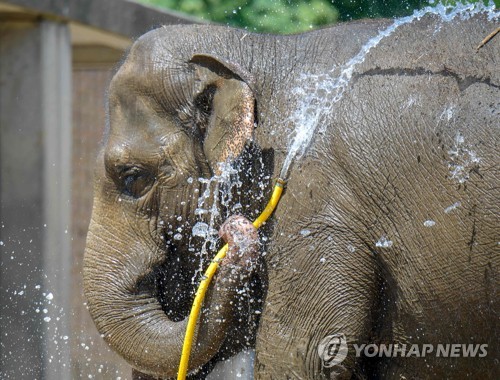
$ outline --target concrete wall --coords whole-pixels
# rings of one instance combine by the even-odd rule
[[[130,368],[107,347],[96,331],[86,309],[82,291],[81,268],[86,231],[91,211],[93,165],[105,123],[105,92],[115,67],[134,38],[161,24],[192,21],[172,14],[162,12],[123,0],[0,0],[0,379],[68,379],[91,378],[107,379],[130,378]]]

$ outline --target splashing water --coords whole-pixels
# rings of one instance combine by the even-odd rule
[[[239,178],[239,171],[229,163],[223,163],[219,168],[220,174],[214,176],[209,179],[203,178],[198,178],[199,182],[204,185],[205,191],[198,197],[195,213],[199,219],[192,228],[191,237],[200,237],[204,239],[200,253],[200,261],[198,269],[192,278],[192,284],[197,283],[199,275],[203,273],[206,268],[205,259],[212,256],[212,252],[216,250],[220,241],[216,227],[216,223],[221,211],[218,205],[228,208],[232,203],[232,190],[234,186],[241,187],[242,184]]]
[[[369,40],[353,58],[340,68],[335,67],[329,73],[320,75],[303,74],[301,79],[305,85],[295,89],[294,94],[303,101],[293,114],[290,121],[296,126],[291,143],[280,174],[281,179],[287,179],[292,161],[301,159],[310,144],[321,121],[331,110],[334,104],[340,100],[348,87],[356,66],[362,63],[372,49],[401,26],[420,19],[424,16],[430,14],[439,16],[443,22],[449,22],[458,17],[465,20],[476,14],[487,12],[489,20],[499,17],[500,12],[495,11],[495,6],[491,1],[487,6],[481,3],[467,4],[458,4],[454,6],[447,6],[440,4],[415,11],[412,15],[397,19],[388,27]]]

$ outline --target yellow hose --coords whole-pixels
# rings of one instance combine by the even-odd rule
[[[203,278],[201,281],[194,299],[189,317],[184,340],[177,379],[182,380],[186,378],[193,337],[196,325],[202,304],[204,298],[209,285],[216,271],[221,260],[225,257],[228,250],[228,244],[225,244],[219,251],[207,269]],[[275,209],[281,197],[286,182],[278,177],[271,198],[265,208],[253,224],[257,229],[263,225],[271,215]]]

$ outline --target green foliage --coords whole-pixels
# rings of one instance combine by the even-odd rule
[[[414,10],[433,4],[441,3],[446,5],[460,3],[488,2],[488,0],[135,0],[145,3],[186,13],[203,19],[259,32],[278,33],[285,34],[302,32],[342,21],[365,18],[388,17],[398,17],[411,14]],[[500,0],[495,0],[496,7],[500,6]]]
[[[239,17],[234,18],[235,23],[232,25],[245,26],[250,26],[253,30],[284,34],[304,31],[309,30],[317,26],[332,24],[336,22],[338,18],[338,11],[324,0],[297,1],[292,5],[282,1],[254,0],[251,7],[243,7],[236,13]]]
[[[190,14],[205,19],[255,31],[275,33],[291,33],[305,31],[323,25],[335,23],[339,16],[337,9],[327,0],[225,0],[140,0],[141,2],[163,7]]]

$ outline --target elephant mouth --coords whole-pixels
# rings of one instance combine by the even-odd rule
[[[148,269],[137,279],[135,287],[137,295],[142,295],[146,297],[153,297],[159,304],[164,312],[170,320],[177,322],[186,318],[189,313],[196,289],[195,285],[198,281],[194,281],[196,274],[191,265],[187,265],[186,259],[188,252],[174,244],[169,244],[164,260]]]
[[[197,286],[202,276],[200,269],[203,265],[203,257],[199,254],[208,237],[203,233],[199,234],[194,233],[195,226],[199,223],[207,226],[212,223],[219,224],[218,216],[213,217],[210,213],[198,215],[196,210],[199,206],[199,202],[186,202],[181,208],[172,209],[172,215],[182,216],[182,224],[177,224],[172,218],[161,224],[161,239],[156,240],[158,251],[153,253],[154,261],[150,263],[148,267],[142,269],[142,273],[135,281],[135,290],[140,297],[149,297],[157,301],[168,318],[175,322],[181,321],[189,315]],[[220,204],[211,198],[216,194],[215,188],[211,188],[204,200],[207,205]],[[215,182],[197,184],[198,194],[207,194],[207,186],[216,186]],[[182,200],[190,197],[193,192],[193,188],[186,187],[185,194],[178,195]],[[224,208],[219,212],[224,213]]]

